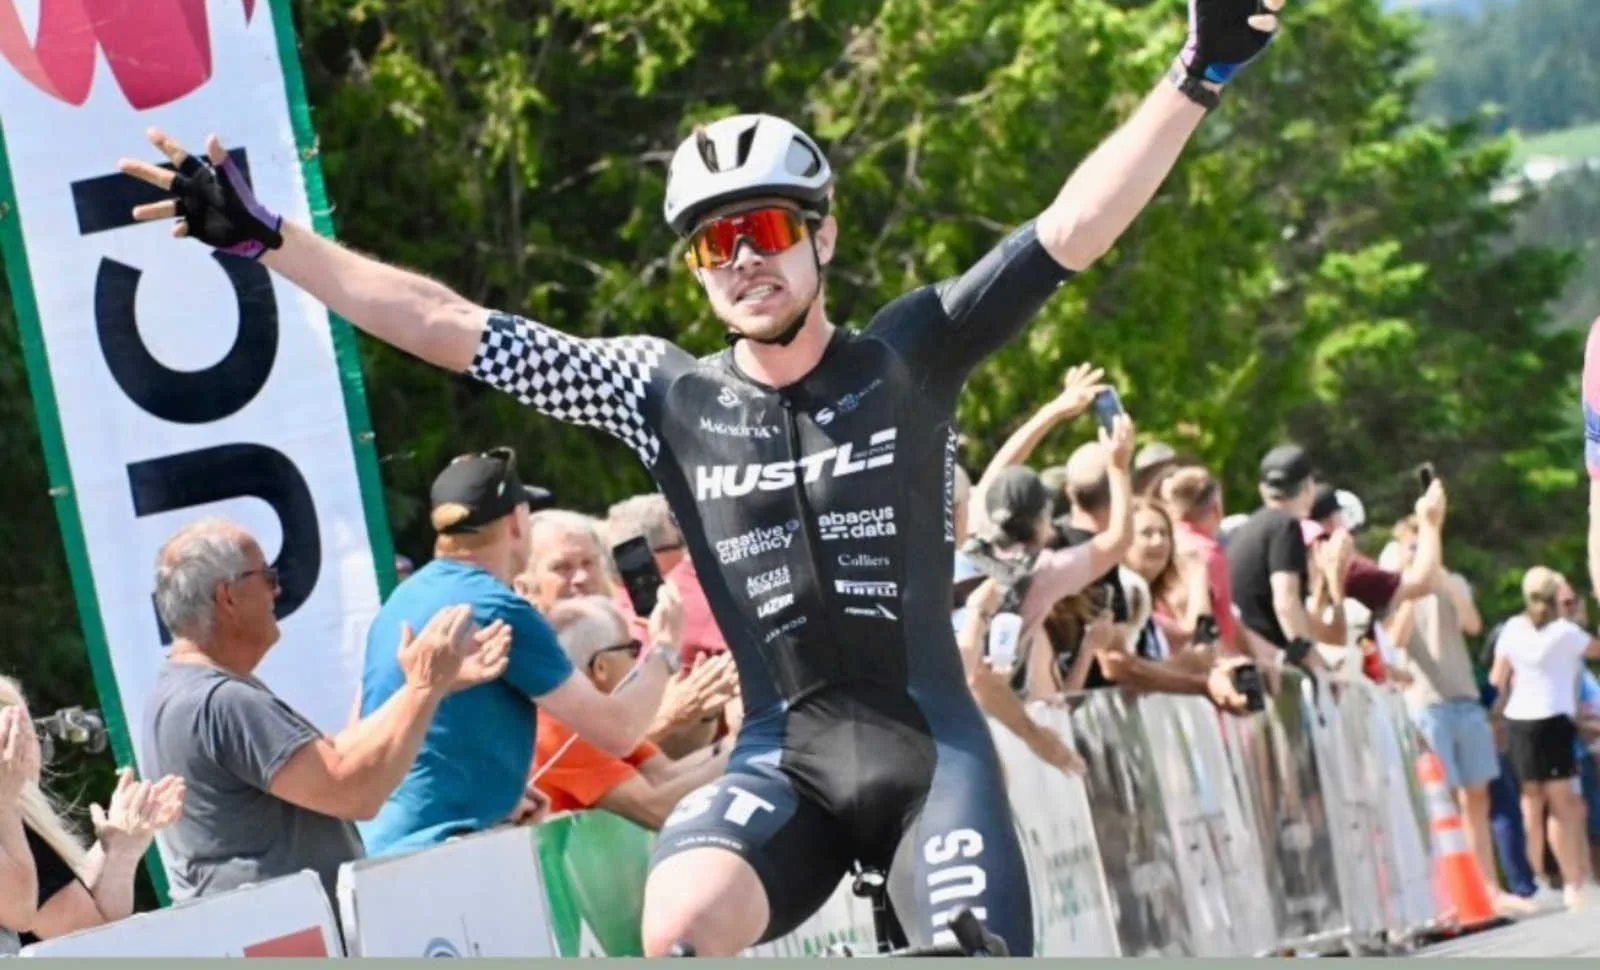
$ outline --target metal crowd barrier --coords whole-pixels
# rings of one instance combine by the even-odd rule
[[[1089,768],[1081,779],[1044,764],[1002,726],[993,725],[1032,892],[1038,956],[1225,956],[1397,952],[1443,925],[1445,915],[1434,891],[1425,802],[1414,771],[1420,742],[1399,696],[1363,681],[1313,685],[1288,671],[1265,711],[1243,718],[1218,714],[1203,698],[1096,690],[1033,706],[1030,714],[1074,744]],[[353,951],[390,955],[619,956],[642,954],[639,921],[653,834],[598,810],[561,816],[538,827],[486,833],[403,858],[350,865],[340,879],[340,917]],[[24,949],[22,955],[109,952],[149,955],[280,950],[286,945],[340,949],[319,881],[306,872],[262,887],[134,918]],[[752,949],[751,955],[800,956],[872,952],[871,907],[851,892],[848,876],[825,906],[792,934]],[[276,899],[273,919],[257,899]],[[232,915],[248,901],[250,916]]]

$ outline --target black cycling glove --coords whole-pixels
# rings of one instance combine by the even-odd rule
[[[219,166],[191,155],[179,167],[170,190],[177,200],[177,216],[183,221],[189,236],[227,253],[256,260],[267,250],[279,248],[284,243],[281,233],[282,217],[268,211],[256,198],[230,156]]]
[[[1260,54],[1276,35],[1277,25],[1275,21],[1271,30],[1260,30],[1248,23],[1251,17],[1276,14],[1261,0],[1189,0],[1189,29],[1188,40],[1179,57],[1189,76],[1220,84],[1227,82],[1237,70]]]

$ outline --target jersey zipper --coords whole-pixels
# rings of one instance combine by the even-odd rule
[[[838,644],[832,625],[832,616],[822,559],[818,554],[821,547],[821,539],[807,494],[805,478],[800,472],[801,447],[798,424],[794,411],[794,402],[787,393],[780,392],[779,397],[785,416],[789,459],[796,467],[794,491],[806,554],[817,589],[818,619],[823,628],[821,637],[808,637],[812,642],[829,645],[825,649],[838,650]],[[827,685],[822,681],[812,685],[794,684],[794,696],[785,699],[790,703],[797,703],[814,691]],[[796,665],[809,673],[816,669],[816,664]],[[828,658],[830,663],[837,658]]]

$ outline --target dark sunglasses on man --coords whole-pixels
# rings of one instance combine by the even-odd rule
[[[643,650],[643,643],[636,638],[623,643],[613,645],[599,649],[589,658],[588,666],[592,674],[596,661],[603,655],[611,652],[626,651],[630,659],[637,661]]]

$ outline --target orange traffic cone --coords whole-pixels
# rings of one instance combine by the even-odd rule
[[[1452,911],[1453,921],[1462,931],[1485,928],[1506,922],[1494,910],[1484,877],[1471,850],[1464,822],[1447,785],[1442,763],[1436,754],[1430,751],[1419,756],[1417,768],[1428,808],[1434,853],[1436,889],[1443,909]]]

